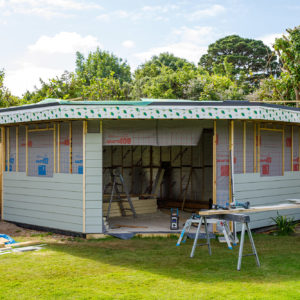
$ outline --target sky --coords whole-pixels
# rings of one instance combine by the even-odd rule
[[[15,95],[21,96],[27,90],[32,91],[35,86],[39,87],[39,78],[46,80],[62,74],[64,70],[75,71],[75,54],[77,50],[85,55],[98,48],[111,52],[127,61],[133,70],[152,56],[164,52],[169,52],[193,62],[197,63],[202,55],[206,53],[208,45],[223,37],[233,34],[237,34],[243,37],[263,40],[267,45],[271,46],[275,39],[285,33],[286,28],[292,28],[300,24],[300,0],[175,0],[171,1],[163,0],[53,0],[0,0],[0,68],[5,70],[5,85]]]

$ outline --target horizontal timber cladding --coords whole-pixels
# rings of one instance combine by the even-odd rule
[[[90,125],[95,125],[88,122],[88,132],[85,139],[86,144],[85,149],[85,180],[86,184],[85,189],[85,233],[102,233],[102,135],[99,131],[93,130],[94,133],[89,133]]]
[[[235,199],[242,202],[249,201],[251,206],[260,206],[273,205],[283,203],[287,203],[289,199],[300,199],[300,172],[285,172],[284,176],[262,176],[258,173],[236,174],[234,175],[235,187]],[[257,228],[275,224],[270,217],[277,217],[277,212],[275,211],[270,212],[250,213],[251,228]],[[300,209],[294,210],[283,210],[279,212],[280,215],[284,215],[295,218],[295,220],[300,220]]]
[[[78,232],[82,232],[82,196],[83,190],[82,179],[82,175],[78,174],[58,174],[54,173],[52,177],[38,177],[26,176],[26,172],[3,172],[4,199],[3,216],[4,220],[21,223],[70,231]]]

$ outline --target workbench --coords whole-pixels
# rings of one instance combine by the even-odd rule
[[[194,216],[188,220],[185,225],[177,242],[177,246],[178,246],[185,241],[188,233],[193,222],[198,224],[196,233],[190,257],[193,257],[197,246],[208,245],[208,250],[210,256],[211,254],[211,249],[209,231],[208,233],[207,219],[215,219],[227,221],[231,221],[242,224],[241,236],[237,268],[238,272],[241,268],[242,257],[251,255],[255,256],[257,266],[260,267],[260,263],[254,242],[249,224],[250,222],[250,217],[246,214],[258,212],[272,211],[285,210],[296,209],[300,209],[300,204],[291,204],[286,203],[277,205],[269,206],[262,206],[252,207],[248,209],[243,208],[227,209],[229,210],[221,209],[213,210],[199,211],[196,217]],[[243,255],[243,251],[245,235],[245,230],[247,230],[253,253]],[[201,227],[204,223],[206,238],[206,243],[198,245],[197,243],[200,233]],[[233,242],[236,243],[237,242],[233,237]]]

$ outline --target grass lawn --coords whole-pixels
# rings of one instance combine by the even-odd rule
[[[212,245],[213,255],[209,258],[206,247],[199,247],[193,259],[189,258],[192,242],[191,240],[179,247],[175,246],[176,238],[135,238],[131,240],[124,241],[112,238],[94,241],[89,241],[78,239],[74,241],[54,241],[51,236],[42,238],[48,244],[43,251],[9,254],[0,256],[0,299],[180,299],[300,299],[300,236],[283,237],[258,234],[254,236],[262,268],[257,268],[253,256],[243,258],[242,268],[240,272],[236,271],[238,249],[227,250],[224,244],[213,241]],[[248,238],[246,238],[246,251],[250,249]]]

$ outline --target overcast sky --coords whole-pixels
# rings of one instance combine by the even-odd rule
[[[75,51],[86,53],[93,51],[98,47],[110,51],[127,60],[133,69],[155,54],[166,51],[171,52],[176,55],[197,63],[201,55],[205,53],[209,44],[220,38],[230,34],[237,34],[243,37],[261,39],[269,45],[288,28],[300,25],[300,0],[225,0],[221,1],[183,0],[163,1],[151,0],[84,0],[0,0],[0,69],[5,68],[6,76],[5,85],[15,94],[19,96],[27,90],[32,90],[34,86],[39,84],[39,78],[47,79],[62,74],[63,70],[73,71],[75,67]]]

